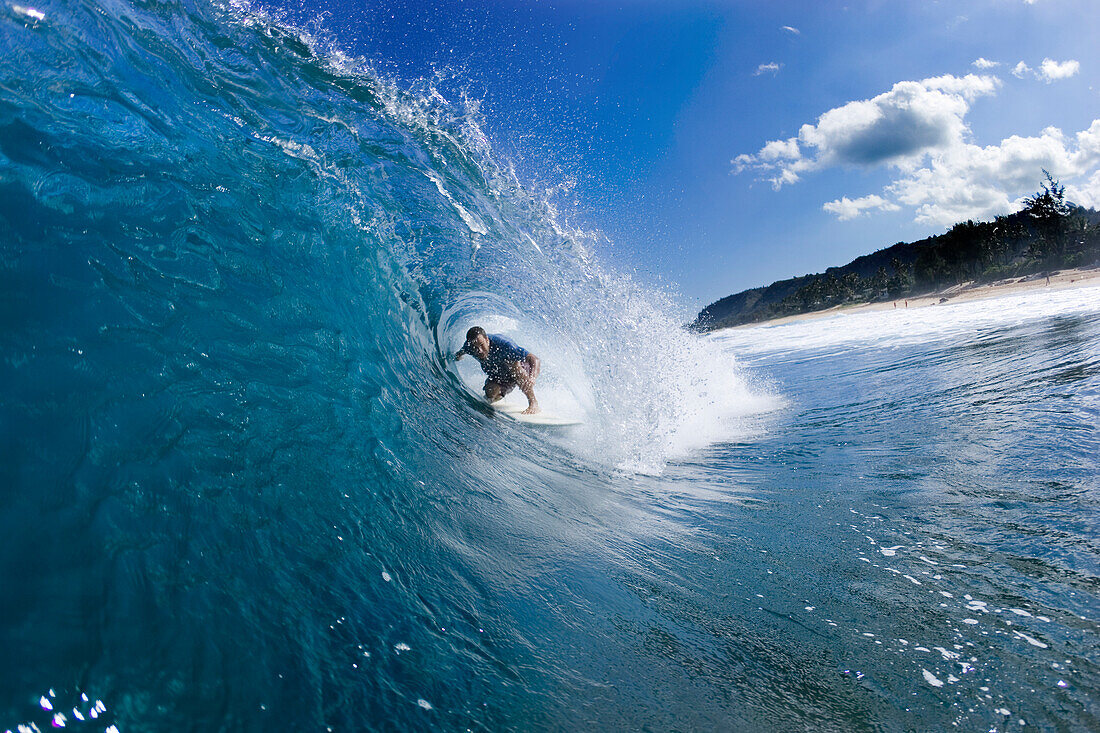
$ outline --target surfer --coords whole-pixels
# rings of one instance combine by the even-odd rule
[[[501,399],[517,386],[526,397],[529,404],[522,414],[533,414],[541,412],[533,388],[542,366],[538,357],[522,348],[506,337],[495,334],[488,334],[481,326],[474,326],[467,331],[465,344],[455,355],[456,362],[468,353],[479,361],[487,377],[484,387],[485,398],[492,403]]]

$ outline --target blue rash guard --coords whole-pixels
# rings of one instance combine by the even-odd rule
[[[514,381],[510,366],[513,362],[524,362],[529,352],[522,348],[506,337],[498,334],[486,334],[490,344],[488,356],[483,360],[479,360],[484,371],[492,381],[503,385]]]

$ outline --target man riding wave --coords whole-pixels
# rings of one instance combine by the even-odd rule
[[[517,386],[526,397],[529,404],[522,414],[534,414],[541,411],[534,393],[535,382],[540,372],[541,364],[538,357],[522,348],[506,337],[496,334],[488,334],[481,326],[474,326],[467,331],[465,344],[455,355],[456,361],[468,354],[478,360],[487,377],[483,390],[486,398],[491,404],[501,399]]]

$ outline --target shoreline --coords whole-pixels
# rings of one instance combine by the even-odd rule
[[[717,330],[712,333],[736,329],[745,329],[813,320],[840,314],[852,314],[873,311],[919,308],[993,298],[1041,290],[1053,291],[1084,287],[1100,287],[1100,268],[1081,268],[1058,271],[1050,275],[1032,275],[1019,278],[1012,278],[979,285],[972,281],[931,293],[894,300],[871,303],[840,305],[826,309],[734,326]]]

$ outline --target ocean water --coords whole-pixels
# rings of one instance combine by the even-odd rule
[[[691,336],[678,301],[602,267],[594,236],[571,225],[551,194],[523,186],[483,133],[476,104],[446,98],[429,80],[402,87],[330,44],[241,3],[72,1],[0,4],[0,694],[0,729],[153,730],[1096,730],[1099,726],[1100,296],[1088,289]],[[473,322],[512,336],[543,358],[539,395],[545,408],[584,419],[576,429],[526,429],[497,416],[479,401],[476,365],[448,359]]]

